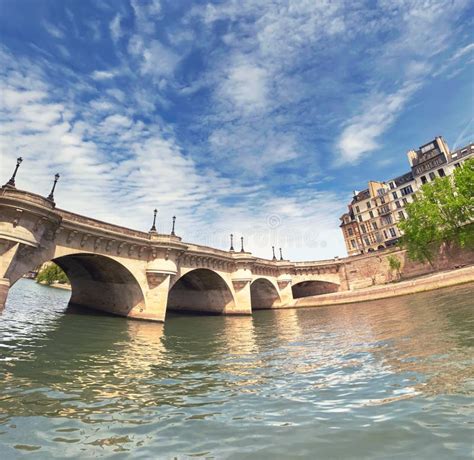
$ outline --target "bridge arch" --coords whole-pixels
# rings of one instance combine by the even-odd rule
[[[235,308],[235,302],[233,292],[224,278],[216,272],[207,268],[197,268],[188,272],[176,280],[169,292],[167,309],[174,311],[195,311],[216,314],[223,314],[227,309]]]
[[[52,260],[63,269],[70,281],[72,290],[70,304],[92,308],[126,317],[133,308],[144,308],[145,300],[141,286],[131,271],[121,263],[110,257],[88,253],[77,253],[58,257]]]
[[[133,308],[145,308],[145,299],[141,285],[129,269],[120,262],[110,257],[86,252],[69,252],[60,251],[60,254],[56,254],[51,258],[42,256],[29,258],[25,257],[18,263],[11,267],[10,279],[12,285],[25,274],[50,260],[59,266],[66,274],[71,285],[71,297],[69,303],[75,305],[95,309],[126,317]]]
[[[251,303],[252,309],[268,309],[278,305],[282,302],[277,288],[271,281],[265,278],[257,278],[251,283],[250,288]]]
[[[304,297],[313,296],[331,293],[338,292],[340,288],[340,284],[332,282],[319,280],[305,280],[292,285],[292,291],[294,300],[295,299]]]

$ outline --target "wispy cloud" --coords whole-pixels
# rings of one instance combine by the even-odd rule
[[[177,214],[179,232],[188,240],[227,248],[229,232],[246,237],[246,248],[270,257],[271,245],[286,248],[284,255],[296,258],[323,258],[345,253],[338,223],[351,189],[384,172],[388,162],[382,154],[359,170],[353,166],[375,153],[383,153],[387,139],[398,142],[392,128],[408,116],[414,124],[421,119],[419,94],[442,80],[452,89],[471,58],[472,46],[466,19],[470,8],[468,0],[380,0],[370,7],[365,2],[260,0],[211,0],[201,4],[151,0],[118,3],[104,0],[84,8],[58,3],[43,11],[21,37],[12,31],[4,37],[5,52],[0,52],[0,72],[3,104],[0,108],[0,145],[3,163],[8,168],[20,153],[26,158],[18,178],[18,186],[47,194],[53,173],[61,172],[57,204],[88,215],[144,229],[149,227],[150,210],[158,206],[161,230],[168,231],[172,215]],[[418,145],[426,140],[415,128],[408,142]],[[30,44],[23,49],[17,45],[26,36]],[[18,8],[19,19],[29,21]]]
[[[43,26],[48,33],[53,37],[57,39],[63,39],[65,35],[64,31],[55,25],[49,22],[45,21],[44,20],[43,25]]]
[[[120,14],[116,14],[112,20],[109,25],[111,36],[114,42],[117,42],[123,35],[123,33],[121,25],[121,16]]]
[[[419,87],[420,83],[410,82],[392,94],[376,94],[369,96],[362,113],[349,120],[347,125],[342,132],[338,141],[337,148],[340,153],[336,160],[336,165],[338,166],[357,163],[364,155],[375,150],[380,147],[379,140],[383,133],[391,126],[413,94]]]
[[[101,70],[96,70],[91,75],[94,80],[99,80],[97,81],[104,80],[108,80],[115,77],[117,75],[117,71],[105,70],[99,71]]]
[[[370,86],[389,87],[384,91],[374,92],[372,88],[367,88],[364,102],[360,104],[360,109],[346,121],[336,143],[336,156],[334,164],[338,166],[356,163],[369,154],[381,147],[380,138],[389,129],[418,89],[433,76],[431,58],[446,49],[452,39],[453,25],[462,12],[467,2],[462,1],[456,2],[446,1],[421,3],[416,1],[381,2],[385,11],[396,27],[396,38],[387,44],[381,55],[373,61],[374,75],[379,75],[379,81],[370,81]],[[460,55],[465,53],[461,50]]]

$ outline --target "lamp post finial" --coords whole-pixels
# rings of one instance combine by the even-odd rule
[[[22,163],[23,159],[22,157],[18,157],[17,159],[15,168],[13,173],[11,177],[7,183],[6,182],[5,186],[15,187],[15,180],[17,172],[21,163]]]
[[[60,177],[59,173],[56,173],[54,177],[54,180],[52,188],[50,193],[47,198],[50,201],[54,203],[54,194],[56,186],[57,183]]]
[[[172,221],[172,228],[171,235],[174,236],[175,236],[175,228],[176,216],[173,216]]]
[[[150,227],[150,232],[156,232],[156,218],[158,210],[155,207],[154,212],[153,223],[151,229]]]

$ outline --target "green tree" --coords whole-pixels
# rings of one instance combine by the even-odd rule
[[[53,283],[68,284],[69,280],[63,270],[59,266],[52,262],[41,269],[36,278],[36,282],[49,285]]]
[[[401,278],[400,277],[401,262],[399,258],[393,255],[389,255],[388,258],[389,266],[390,270],[395,271],[397,275],[397,279]]]
[[[406,206],[408,217],[405,221],[400,222],[399,226],[404,234],[401,240],[401,245],[407,249],[408,256],[412,259],[433,264],[434,257],[438,252],[441,245],[446,244],[448,248],[454,245],[471,247],[474,243],[474,159],[468,159],[461,168],[456,169],[452,177],[439,178],[428,184],[423,185],[420,191],[416,193],[416,200]]]

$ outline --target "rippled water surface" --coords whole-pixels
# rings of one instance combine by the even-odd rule
[[[419,295],[356,305],[299,310],[257,311],[253,317],[169,316],[165,325],[133,321],[113,317],[65,312],[69,293],[22,280],[13,287],[0,320],[0,458],[76,458],[83,457],[146,458],[392,458],[473,458],[474,395],[474,284]]]

